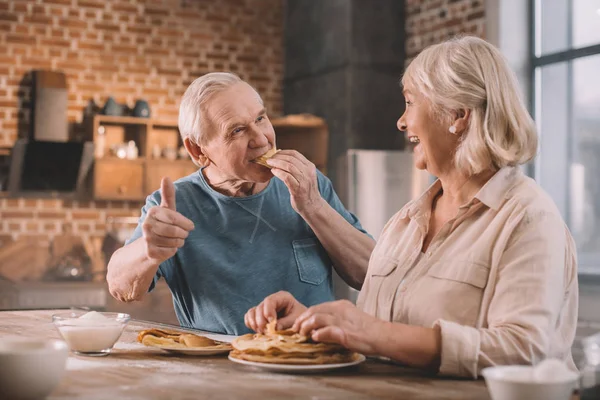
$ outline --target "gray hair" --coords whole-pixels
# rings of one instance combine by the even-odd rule
[[[240,77],[235,74],[227,72],[213,72],[204,75],[194,80],[186,90],[182,98],[179,110],[178,126],[182,139],[190,138],[197,144],[201,143],[206,133],[205,128],[208,122],[204,116],[205,110],[205,105],[209,98],[216,93],[221,92],[238,83],[244,82]],[[263,104],[263,100],[255,90],[261,104]]]

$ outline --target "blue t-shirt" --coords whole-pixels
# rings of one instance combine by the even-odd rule
[[[160,264],[150,290],[161,277],[165,279],[172,293],[175,311],[181,325],[213,332],[239,335],[250,332],[244,323],[244,316],[248,309],[257,305],[267,296],[280,290],[288,291],[303,304],[309,306],[333,300],[332,277],[332,262],[310,227],[291,206],[289,190],[279,178],[272,178],[267,187],[259,193],[246,197],[230,197],[217,192],[208,185],[201,170],[175,182],[177,211],[194,222],[195,227],[175,256]],[[352,225],[366,234],[356,217],[345,209],[335,192],[329,179],[318,172],[318,185],[322,197]],[[160,205],[160,190],[148,196],[138,225],[129,243],[142,236],[141,225],[150,207]]]

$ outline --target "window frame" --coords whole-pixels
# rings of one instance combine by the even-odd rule
[[[596,44],[578,48],[572,48],[573,0],[567,0],[568,13],[567,18],[568,46],[566,50],[545,54],[537,54],[537,45],[541,38],[541,9],[544,0],[529,0],[530,26],[530,72],[529,105],[537,126],[540,124],[539,117],[541,113],[538,102],[538,84],[541,74],[541,67],[567,62],[567,94],[571,103],[573,99],[573,61],[579,59],[600,54],[600,41]],[[592,252],[578,253],[578,275],[600,278],[600,250]],[[539,183],[543,170],[540,164],[545,155],[540,150],[534,163],[528,167],[527,172]],[[565,169],[570,170],[574,156],[574,143],[569,140],[569,145]],[[574,123],[570,108],[567,112],[568,122],[572,129]],[[572,183],[570,173],[566,173],[566,188],[571,188]],[[566,211],[570,209],[570,195],[566,192]],[[566,224],[570,226],[570,216],[568,211],[564,215]],[[571,128],[566,134],[570,137],[575,133]],[[543,135],[540,129],[539,135]]]

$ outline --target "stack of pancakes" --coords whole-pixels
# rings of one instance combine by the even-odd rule
[[[308,365],[343,363],[354,361],[358,355],[339,345],[313,342],[310,338],[290,330],[279,331],[275,329],[277,321],[272,321],[267,326],[266,333],[246,334],[236,339],[231,343],[234,349],[230,354],[231,357],[243,360],[266,363],[283,364]]]
[[[163,329],[147,329],[139,332],[137,339],[137,341],[147,346],[178,349],[204,348],[217,349],[223,348],[224,349],[231,348],[231,344],[218,341],[206,337],[185,332],[181,332]]]

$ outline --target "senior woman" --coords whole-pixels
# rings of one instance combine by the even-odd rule
[[[333,300],[332,267],[351,285],[359,288],[363,281],[374,242],[362,229],[357,219],[343,207],[329,180],[317,171],[314,165],[296,151],[284,150],[275,155],[277,170],[273,171],[252,161],[276,147],[276,136],[260,95],[247,83],[234,74],[215,72],[199,77],[188,87],[181,101],[179,126],[186,149],[200,170],[175,182],[163,178],[161,189],[148,196],[138,226],[126,245],[113,254],[109,263],[107,277],[110,293],[119,300],[128,302],[142,298],[161,277],[165,279],[171,291],[176,314],[181,325],[214,332],[240,334],[248,331],[243,322],[245,311],[271,293],[284,289],[311,305]]]
[[[371,256],[367,273],[356,307],[348,301],[330,302],[307,309],[288,293],[279,291],[245,314],[246,325],[255,330],[262,330],[267,320],[279,317],[278,328],[290,327],[319,341],[339,343],[361,353],[380,356],[443,374],[476,378],[484,367],[505,364],[534,364],[548,357],[561,359],[574,369],[571,353],[577,318],[578,294],[575,244],[554,203],[534,181],[523,174],[518,166],[534,158],[537,145],[535,127],[519,95],[516,80],[507,63],[495,47],[478,38],[463,37],[432,46],[420,53],[407,69],[402,80],[407,109],[398,121],[398,126],[416,146],[414,152],[415,165],[439,178],[421,197],[407,204],[387,223]]]

